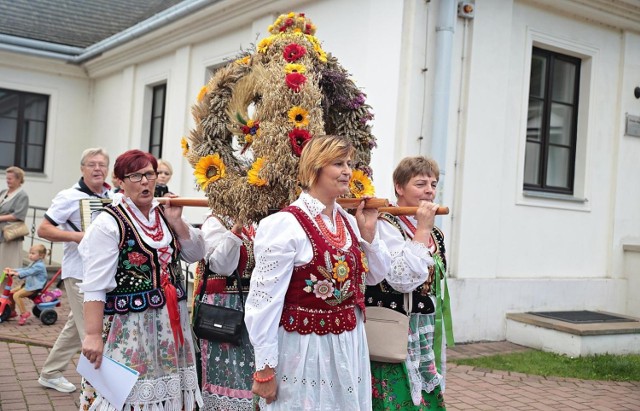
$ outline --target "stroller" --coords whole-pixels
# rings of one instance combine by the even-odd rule
[[[58,316],[55,307],[60,306],[60,297],[63,293],[58,289],[48,290],[50,286],[56,282],[61,274],[61,269],[59,269],[43,288],[29,297],[33,301],[34,305],[31,312],[36,316],[40,318],[41,322],[46,325],[53,325],[57,320]],[[3,272],[0,275],[0,284],[2,288],[2,295],[0,295],[0,322],[4,322],[8,320],[14,310],[15,303],[11,295],[11,288],[13,284],[12,277]]]

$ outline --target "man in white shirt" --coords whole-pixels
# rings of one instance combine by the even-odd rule
[[[81,167],[82,177],[73,187],[60,191],[54,199],[37,231],[38,236],[51,241],[64,243],[62,266],[62,277],[70,309],[68,319],[56,342],[43,366],[38,382],[43,386],[67,393],[74,392],[77,388],[62,375],[75,354],[80,350],[84,336],[83,305],[83,297],[78,290],[78,283],[82,282],[84,275],[82,260],[78,251],[78,244],[85,234],[81,230],[80,200],[93,197],[106,198],[110,196],[110,186],[104,182],[108,174],[109,156],[103,148],[91,148],[84,151],[81,158]]]

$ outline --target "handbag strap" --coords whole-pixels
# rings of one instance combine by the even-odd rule
[[[205,268],[201,286],[198,300],[202,303],[207,284],[208,276],[210,271],[205,262],[204,267]],[[236,276],[236,285],[241,301],[241,311],[245,312],[244,311],[244,300],[243,293],[241,287],[241,278],[239,273],[237,269],[235,269],[233,274]]]

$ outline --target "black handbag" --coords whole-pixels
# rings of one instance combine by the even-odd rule
[[[203,298],[207,283],[209,270],[205,269],[204,276],[201,287],[194,317],[193,328],[195,334],[199,339],[203,339],[214,342],[230,343],[237,346],[241,345],[241,341],[242,329],[244,321],[244,309],[240,310],[209,304],[204,301]],[[234,273],[237,279],[237,286],[243,308],[244,302],[242,290],[240,286],[241,280],[239,273],[236,269]]]

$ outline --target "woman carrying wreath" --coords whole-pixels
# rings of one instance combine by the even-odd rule
[[[365,284],[377,284],[390,269],[390,256],[384,243],[379,240],[376,229],[377,210],[364,210],[364,202],[359,206],[354,217],[343,210],[336,202],[337,198],[348,193],[352,171],[351,162],[354,148],[346,138],[335,136],[319,136],[311,139],[304,148],[300,158],[298,179],[303,191],[290,206],[261,220],[256,235],[254,248],[256,265],[252,275],[245,320],[256,358],[253,392],[266,400],[266,410],[298,410],[321,409],[371,410],[371,381],[369,356],[364,327],[364,296]]]
[[[420,156],[404,158],[398,165],[392,175],[398,207],[418,207],[416,216],[395,216],[381,213],[379,225],[380,237],[389,248],[392,260],[391,267],[384,281],[377,285],[366,287],[366,306],[381,306],[405,313],[404,293],[411,293],[412,303],[408,336],[408,355],[404,363],[385,363],[372,361],[373,410],[445,410],[445,403],[442,393],[444,386],[445,347],[443,343],[437,348],[435,335],[443,336],[443,326],[437,329],[436,308],[440,300],[436,294],[436,286],[444,273],[436,269],[436,264],[443,270],[445,264],[444,235],[434,224],[434,217],[439,205],[433,203],[439,177],[439,168],[434,160]],[[440,259],[440,265],[433,259]],[[437,357],[439,351],[442,355]]]
[[[243,310],[242,301],[246,301],[251,273],[254,267],[253,244],[255,233],[255,225],[241,225],[211,214],[205,221],[201,227],[207,247],[207,255],[199,266],[199,276],[194,293],[194,299],[198,298],[201,287],[205,287],[204,297],[207,304],[223,306],[229,308]],[[242,334],[242,343],[239,347],[232,344],[200,339],[200,357],[201,387],[204,403],[203,410],[252,410],[256,408],[251,390],[253,380],[254,354],[246,329],[243,325]],[[240,276],[242,284],[237,284],[236,270]],[[207,284],[202,282],[206,272]],[[238,293],[238,287],[243,294],[243,299]]]
[[[157,177],[157,161],[151,154],[137,150],[129,150],[118,157],[114,166],[115,175],[122,183],[123,193],[114,194],[113,201],[92,222],[79,246],[86,275],[80,288],[84,293],[85,336],[81,351],[96,368],[100,367],[103,354],[138,371],[140,375],[125,403],[124,410],[194,410],[197,404],[202,407],[202,399],[197,380],[195,353],[187,309],[187,298],[180,269],[180,260],[196,262],[205,256],[205,244],[201,231],[191,227],[182,217],[182,207],[172,206],[161,207],[154,198],[154,189]],[[94,409],[115,411],[114,407],[87,383],[83,383],[80,406]]]

